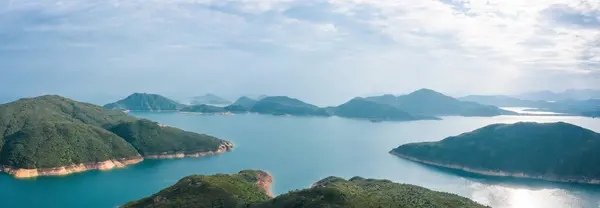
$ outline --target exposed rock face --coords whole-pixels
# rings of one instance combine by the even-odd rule
[[[263,171],[259,171],[258,178],[259,179],[256,184],[260,187],[263,192],[272,198],[273,197],[273,193],[271,192],[271,188],[273,181],[273,176],[267,172]]]
[[[115,168],[121,168],[141,162],[146,158],[153,159],[166,159],[190,157],[198,157],[221,154],[231,150],[234,148],[234,144],[230,142],[222,142],[218,149],[214,151],[202,152],[190,154],[176,153],[178,154],[172,154],[150,155],[142,157],[125,158],[109,160],[100,162],[90,163],[74,164],[74,165],[51,168],[33,169],[25,169],[19,168],[17,169],[0,165],[0,172],[5,172],[14,176],[17,178],[30,178],[40,176],[55,176],[66,175],[91,170],[109,170]],[[266,175],[271,176],[267,173]]]
[[[15,169],[8,167],[0,167],[0,171],[13,175],[17,178],[28,178],[40,176],[53,176],[66,175],[85,171],[90,170],[109,170],[115,168],[122,168],[128,165],[135,164],[143,161],[143,158],[140,156],[138,157],[117,159],[104,161],[100,162],[90,163],[75,164],[70,166],[65,166],[52,168],[32,169]]]
[[[153,159],[172,159],[176,158],[193,157],[200,157],[204,156],[221,154],[231,150],[234,148],[234,144],[230,142],[222,142],[218,149],[214,151],[201,152],[197,153],[189,153],[187,154],[183,153],[167,154],[169,153],[154,155],[148,155],[144,156],[144,158]]]

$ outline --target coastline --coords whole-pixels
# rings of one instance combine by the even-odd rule
[[[559,178],[543,176],[534,176],[523,173],[513,173],[501,171],[475,169],[462,166],[456,165],[443,164],[435,162],[423,160],[395,152],[393,150],[388,153],[404,159],[424,164],[456,170],[477,174],[488,176],[497,177],[509,177],[527,179],[533,179],[554,182],[568,183],[591,184],[596,185],[600,184],[600,179],[586,179],[564,178]]]
[[[256,183],[262,191],[270,197],[273,198],[274,196],[272,192],[271,193],[271,188],[273,181],[273,176],[269,173],[265,171],[258,171],[259,173],[257,177],[258,177],[258,181]]]
[[[50,168],[28,169],[20,168],[13,168],[6,166],[0,166],[0,171],[8,174],[20,179],[25,178],[34,178],[40,176],[61,176],[92,170],[99,170],[104,171],[116,168],[123,168],[127,166],[139,163],[146,159],[168,159],[190,157],[199,157],[220,154],[224,153],[233,149],[234,146],[232,142],[223,141],[217,150],[213,151],[202,152],[189,154],[178,153],[172,154],[166,154],[142,156],[138,156],[127,158],[113,159],[100,162],[95,162],[75,164],[67,166],[63,166]]]

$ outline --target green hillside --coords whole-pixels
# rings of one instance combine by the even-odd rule
[[[557,123],[532,123],[498,124],[490,125],[461,135],[449,137],[438,142],[427,142],[402,145],[392,151],[392,153],[410,159],[436,163],[444,166],[453,165],[467,168],[481,172],[491,171],[517,174],[522,173],[531,177],[560,181],[577,181],[582,182],[600,179],[600,134],[584,128],[566,123],[561,122]]]
[[[264,188],[257,185],[261,177],[264,185],[264,171],[243,171],[238,174],[228,175],[219,174],[211,176],[205,176],[197,175],[185,177],[174,185],[163,190],[147,198],[127,203],[122,207],[131,208],[141,207],[156,208],[211,208],[215,207],[250,208],[279,208],[283,207],[304,208],[380,208],[384,207],[415,208],[474,208],[485,207],[466,198],[457,195],[429,190],[418,186],[394,183],[387,180],[366,179],[358,177],[347,180],[336,177],[328,177],[314,184],[311,188],[295,191],[270,199],[264,192]]]
[[[223,141],[210,136],[184,131],[174,128],[160,126],[156,123],[146,120],[139,120],[118,110],[106,110],[99,106],[75,101],[55,95],[17,100],[7,104],[0,105],[0,166],[31,169],[36,168],[50,168],[81,163],[98,162],[113,159],[118,159],[165,152],[187,152],[217,150]]]
[[[186,106],[163,96],[155,94],[138,93],[134,93],[126,98],[117,102],[104,105],[104,108],[109,109],[125,110],[142,111],[171,111],[178,110]]]

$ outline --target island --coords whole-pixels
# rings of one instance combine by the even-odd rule
[[[243,96],[239,98],[232,104],[229,106],[240,106],[247,110],[253,109],[251,108],[256,104],[257,100],[252,99],[246,96]]]
[[[357,97],[339,106],[329,109],[330,112],[335,115],[340,117],[360,119],[367,119],[373,121],[402,121],[425,120],[441,120],[437,117],[429,116],[413,115],[407,112],[401,110],[392,106],[386,104],[382,104],[370,101],[363,98]]]
[[[246,170],[233,175],[219,174],[210,176],[196,175],[189,176],[182,179],[174,185],[146,198],[130,202],[121,207],[126,208],[150,207],[161,208],[202,208],[225,207],[273,208],[288,207],[302,208],[323,207],[355,207],[360,208],[401,207],[426,208],[481,208],[485,207],[469,199],[453,194],[438,192],[417,186],[405,184],[400,184],[387,180],[365,179],[357,176],[348,180],[337,177],[328,177],[317,182],[307,189],[294,191],[273,198],[269,191],[270,186],[273,180],[272,176],[266,172],[257,170]]]
[[[600,157],[600,134],[590,130],[571,124],[562,122],[554,123],[542,123],[521,122],[513,124],[493,124],[461,135],[449,137],[437,142],[426,142],[406,144],[393,149],[390,153],[406,159],[430,165],[454,169],[483,175],[538,179],[550,181],[595,184],[600,184],[600,167],[597,162]]]
[[[176,111],[186,106],[175,101],[160,95],[155,94],[139,93],[135,93],[122,100],[112,103],[104,105],[104,108],[109,109],[120,110],[143,111]]]
[[[284,96],[270,96],[257,101],[250,111],[251,112],[259,113],[263,114],[280,115],[310,116],[332,116],[324,109],[311,104],[306,103],[297,99]]]
[[[156,123],[148,120],[135,118],[119,110],[108,110],[96,105],[79,102],[66,98],[54,95],[49,95],[32,98],[28,98],[0,105],[0,171],[8,173],[18,178],[54,175],[62,175],[89,170],[105,170],[137,163],[146,158],[167,158],[198,157],[223,153],[234,148],[232,143],[212,136],[185,131]]]
[[[429,89],[421,89],[409,94],[400,96],[388,95],[369,97],[365,98],[366,100],[378,103],[390,105],[406,112],[416,115],[439,116],[487,116],[510,115],[516,114],[515,112],[503,110],[495,106],[483,105],[478,103],[458,100],[454,98]]]
[[[190,105],[200,105],[204,104],[213,105],[218,105],[220,106],[227,105],[231,104],[231,101],[228,100],[211,93],[204,94],[206,95],[192,97],[190,101],[189,102]]]

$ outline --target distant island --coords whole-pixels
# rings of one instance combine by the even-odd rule
[[[427,116],[413,115],[407,112],[401,110],[390,105],[382,104],[370,101],[363,98],[355,98],[347,102],[334,108],[329,109],[331,113],[337,116],[349,118],[368,119],[374,121],[402,121],[425,120],[439,120],[439,118],[431,116]]]
[[[122,100],[112,103],[104,105],[105,109],[123,110],[142,111],[176,111],[186,106],[168,98],[155,94],[139,93],[135,93]]]
[[[600,158],[600,134],[578,126],[562,122],[554,123],[539,123],[522,122],[513,124],[494,124],[463,134],[447,138],[438,142],[425,142],[402,145],[389,152],[400,157],[422,163],[486,175],[537,179],[560,182],[569,182],[595,184],[600,184],[600,167],[596,158]]]
[[[395,107],[406,112],[416,115],[437,116],[487,116],[510,115],[516,114],[515,112],[503,110],[495,106],[485,105],[473,102],[461,101],[454,98],[429,89],[421,89],[406,95],[397,96],[391,95],[385,95],[365,98],[366,100]]]
[[[462,97],[461,100],[474,102],[501,107],[523,107],[532,108],[525,111],[545,111],[559,113],[565,115],[569,115],[593,117],[598,117],[594,112],[600,111],[600,99],[572,100],[565,100],[549,101],[539,100],[535,101],[531,100],[526,100],[500,95],[493,95],[489,96],[483,95],[472,95],[470,96]]]
[[[441,120],[438,116],[484,116],[515,115],[515,112],[504,110],[494,106],[459,100],[428,89],[422,89],[406,95],[399,96],[387,95],[362,98],[358,97],[338,106],[322,108],[288,96],[268,96],[257,100],[244,96],[239,98],[232,104],[225,106],[220,106],[208,104],[202,104],[186,106],[159,95],[140,93],[136,93],[120,101],[105,105],[107,109],[156,111],[161,110],[171,110],[186,113],[219,114],[235,114],[251,112],[255,113],[276,115],[311,116],[321,116],[325,117],[334,116],[348,118],[369,120],[374,122],[387,121]]]
[[[269,189],[273,180],[272,176],[264,171],[254,170],[248,170],[232,175],[219,174],[210,176],[198,175],[189,176],[182,179],[174,185],[164,189],[150,197],[130,202],[121,207],[126,208],[159,207],[198,208],[231,207],[266,208],[294,207],[299,208],[328,207],[345,207],[368,208],[395,207],[431,208],[481,208],[486,207],[468,199],[454,194],[432,191],[418,186],[394,183],[388,180],[365,179],[360,177],[355,177],[349,180],[336,177],[329,177],[315,183],[311,188],[295,191],[272,198]]]
[[[170,158],[193,157],[223,153],[234,148],[232,143],[207,135],[189,132],[159,124],[145,119],[137,119],[117,110],[106,110],[99,106],[80,102],[54,95],[23,99],[0,106],[0,165],[0,171],[8,173],[18,178],[33,177],[47,175],[62,175],[96,169],[105,170],[137,163],[146,158]]]
[[[255,103],[249,111],[263,114],[282,115],[311,116],[332,116],[324,109],[311,104],[306,103],[297,99],[284,96],[270,96],[272,97],[267,97],[260,100]]]
[[[220,105],[218,106],[228,105],[232,103],[232,102],[228,100],[211,93],[207,93],[209,94],[204,94],[206,95],[192,97],[190,101],[189,100],[189,105],[201,105],[205,104],[212,105]]]

